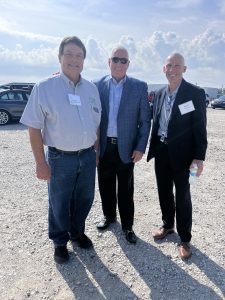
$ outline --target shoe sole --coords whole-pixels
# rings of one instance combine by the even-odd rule
[[[192,252],[191,251],[190,255],[186,256],[181,256],[179,253],[179,255],[182,260],[186,260],[190,258],[192,256]]]
[[[99,230],[102,230],[107,229],[110,225],[110,224],[106,226],[98,226],[97,224],[96,228]]]
[[[98,226],[97,224],[96,228],[99,230],[103,230],[106,229],[112,224],[116,222],[116,220],[113,220],[115,221],[111,221],[108,225],[102,226]]]
[[[174,233],[174,229],[171,229],[167,231],[166,234],[165,234],[161,236],[154,236],[152,237],[156,240],[159,240],[163,239],[169,234],[170,234]]]

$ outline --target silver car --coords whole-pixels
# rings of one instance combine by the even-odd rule
[[[8,124],[13,120],[19,120],[22,115],[23,112],[28,100],[31,91],[27,90],[15,89],[0,89],[0,125],[4,125]]]
[[[216,99],[211,102],[211,106],[213,109],[218,108],[225,108],[225,95],[221,96],[217,99]]]

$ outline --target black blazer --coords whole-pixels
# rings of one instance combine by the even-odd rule
[[[182,79],[182,81],[176,96],[172,109],[170,121],[169,121],[167,137],[169,156],[175,168],[183,168],[189,167],[193,159],[205,160],[205,156],[207,147],[206,115],[205,93],[203,89],[189,83]],[[149,149],[147,157],[147,161],[148,161],[155,156],[155,152],[160,145],[156,142],[160,116],[163,102],[166,91],[166,86],[157,92],[153,104],[153,122]],[[182,115],[178,106],[191,100],[193,103],[195,110]]]

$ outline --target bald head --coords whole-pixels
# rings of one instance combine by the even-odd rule
[[[174,58],[175,59],[180,61],[183,66],[185,65],[185,61],[183,56],[179,53],[172,53],[167,57],[166,62],[166,63],[170,60]]]
[[[186,72],[186,68],[184,60],[184,57],[179,53],[171,53],[167,58],[165,62],[165,64],[163,68],[163,72],[164,72],[167,78],[169,83],[169,87],[171,91],[175,90],[180,84],[182,80],[183,74],[184,73]]]

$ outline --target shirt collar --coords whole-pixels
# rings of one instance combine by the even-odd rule
[[[116,85],[123,85],[126,81],[127,76],[126,76],[123,78],[118,82],[110,75],[110,79],[113,84]]]
[[[169,90],[169,86],[167,86],[166,93],[169,98],[171,95],[174,100],[176,96],[176,95],[181,84],[179,84],[177,88],[171,93]]]
[[[73,81],[71,81],[61,70],[60,75],[61,77],[65,82],[68,87],[72,87],[78,86],[81,84],[82,84],[83,79],[81,75],[80,74],[80,78],[79,80],[76,84],[76,86]]]

